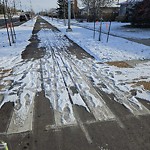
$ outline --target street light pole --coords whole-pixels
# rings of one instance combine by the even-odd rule
[[[67,32],[71,32],[72,30],[70,26],[71,14],[71,0],[68,0],[68,28],[66,30]]]
[[[96,11],[95,13],[96,9],[95,2],[96,4],[95,0],[94,1],[94,29],[93,38],[95,38],[95,29],[96,17]]]
[[[67,1],[63,0],[63,5],[64,9],[63,7],[64,11],[63,9],[64,20],[64,24],[66,27],[66,2]]]
[[[5,4],[7,12],[6,11],[8,18],[8,23],[10,30],[12,41],[14,43],[15,43],[13,31],[12,27],[13,27],[12,18],[11,14],[12,15],[9,7],[8,6],[8,0],[5,0]]]

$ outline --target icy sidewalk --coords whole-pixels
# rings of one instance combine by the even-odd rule
[[[1,68],[0,70],[1,80],[0,82],[1,88],[0,90],[2,97],[0,104],[0,108],[1,107],[6,103],[10,101],[14,103],[14,109],[11,120],[10,125],[7,125],[8,127],[7,133],[11,133],[22,132],[27,131],[32,129],[33,106],[33,100],[36,92],[39,87],[37,87],[37,82],[38,75],[37,71],[38,67],[38,62],[33,62],[32,60],[28,61],[21,58],[21,54],[22,52],[30,42],[28,40],[30,39],[36,20],[36,18],[35,18],[31,20],[21,25],[22,26],[15,27],[17,37],[16,41],[17,42],[10,47],[9,48],[7,41],[7,37],[5,29],[0,29],[0,33],[3,38],[4,39],[0,41],[0,64]]]
[[[142,53],[145,59],[149,53],[148,47],[140,46],[136,44],[137,51],[132,47],[132,51],[121,49],[121,44],[131,46],[134,46],[134,43],[123,40],[117,38],[115,42],[111,41],[110,44],[100,43],[90,38],[91,34],[89,31],[74,27],[73,32],[69,33],[64,32],[65,28],[64,26],[56,23],[57,27],[63,31],[58,34],[54,33],[54,27],[50,31],[43,22],[37,24],[32,35],[31,33],[35,22],[29,23],[23,25],[25,32],[27,36],[25,38],[20,30],[20,36],[23,36],[24,45],[26,42],[26,47],[25,52],[23,47],[19,46],[19,42],[15,50],[15,44],[14,47],[14,52],[11,48],[9,52],[5,53],[1,59],[1,64],[3,72],[6,72],[3,77],[2,81],[9,81],[9,85],[1,91],[4,96],[1,106],[8,101],[14,102],[15,108],[11,122],[8,131],[10,133],[27,131],[32,129],[33,108],[34,98],[37,92],[41,91],[41,84],[55,111],[56,115],[55,120],[58,125],[75,123],[75,119],[73,116],[73,111],[70,102],[66,102],[66,98],[68,100],[69,96],[62,100],[62,97],[66,95],[67,91],[64,84],[63,76],[65,76],[66,85],[69,85],[70,93],[73,92],[77,97],[74,96],[74,104],[80,105],[86,108],[87,111],[91,109],[94,115],[97,120],[105,120],[115,118],[104,102],[98,103],[102,99],[93,92],[93,87],[89,87],[87,83],[87,76],[91,79],[96,87],[107,93],[120,93],[126,97],[125,102],[114,99],[116,101],[122,103],[124,102],[125,107],[127,108],[136,115],[142,114],[147,114],[150,112],[140,104],[137,98],[141,98],[149,100],[149,90],[146,85],[144,88],[140,85],[150,82],[149,67],[149,61],[145,62],[141,65],[127,65],[126,69],[120,66],[116,66],[114,62],[110,63],[106,61],[118,60],[127,58],[130,59],[140,58]],[[67,38],[64,35],[66,34],[76,41],[81,41],[78,44],[84,45],[84,47],[89,53],[97,58],[97,60],[89,59],[85,58],[85,52],[80,55],[84,56],[82,61],[73,57],[71,61],[69,57],[59,57],[58,49],[65,52],[70,45]],[[79,92],[87,98],[87,106],[80,95],[75,92],[74,87],[78,87],[83,92]],[[69,64],[73,61],[74,64],[78,64],[77,68]],[[75,85],[70,76],[73,76],[74,80],[78,82]],[[70,75],[65,75],[69,68],[70,70]],[[99,87],[102,83],[105,84],[105,88]],[[120,44],[115,45],[119,39]],[[63,58],[65,61],[65,65],[63,65]],[[96,60],[107,63],[100,63]],[[55,91],[60,91],[63,93],[58,93]],[[52,56],[58,58],[55,60]],[[79,52],[75,48],[76,53]],[[8,69],[8,72],[3,70]],[[30,37],[30,44],[28,40]],[[56,55],[55,53],[51,51],[56,51]],[[22,59],[20,58],[22,52]],[[60,81],[56,83],[57,79]],[[81,72],[77,69],[80,68]],[[54,89],[53,92],[50,88]],[[131,107],[130,105],[136,105]],[[103,110],[101,112],[99,108]],[[120,94],[118,99],[121,97]],[[86,76],[82,74],[86,74]]]

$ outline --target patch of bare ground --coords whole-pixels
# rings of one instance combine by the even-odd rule
[[[1,69],[0,72],[0,78],[3,78],[9,76],[11,73],[12,75],[12,69]]]
[[[11,75],[13,71],[11,70],[13,69],[3,69],[1,70],[0,71],[0,91],[5,89],[6,87],[11,85],[13,81],[9,80],[5,80],[3,79]]]
[[[127,63],[123,61],[115,61],[111,62],[107,62],[108,65],[115,66],[121,68],[132,68],[132,66],[131,66]]]
[[[6,87],[4,85],[0,85],[0,90],[2,90]]]
[[[139,81],[135,84],[138,86],[144,85],[143,86],[145,90],[149,90],[150,92],[150,82],[143,81]]]

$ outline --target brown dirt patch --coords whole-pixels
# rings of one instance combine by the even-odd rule
[[[11,73],[12,75],[12,69],[7,69],[3,70],[0,70],[0,78],[3,78],[9,76]]]
[[[140,81],[135,84],[138,86],[139,86],[143,85],[145,90],[149,90],[150,92],[150,82],[142,81]]]
[[[0,85],[0,91],[6,87],[4,85]]]
[[[112,62],[107,62],[108,65],[115,66],[121,68],[132,68],[132,66],[131,66],[125,62],[121,61],[116,61]]]
[[[0,91],[6,89],[8,85],[9,87],[11,85],[13,81],[11,80],[5,80],[5,77],[7,77],[11,75],[13,71],[11,70],[13,69],[4,69],[6,70],[2,69],[1,71],[0,69]]]
[[[12,73],[12,69],[6,69],[4,70],[0,70],[0,73]]]

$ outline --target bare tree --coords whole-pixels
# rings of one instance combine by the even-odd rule
[[[115,0],[81,0],[83,5],[84,5],[87,11],[87,20],[89,20],[89,18],[94,16],[94,18],[98,17],[102,17],[100,16],[101,14],[101,9],[99,8],[103,7],[107,7],[112,5],[114,1],[115,2],[117,1]]]
[[[115,0],[81,0],[81,1],[85,6],[92,5],[90,4],[94,3],[98,4],[98,6],[102,7],[106,6],[104,7],[109,6],[111,6],[113,2],[117,1]]]

